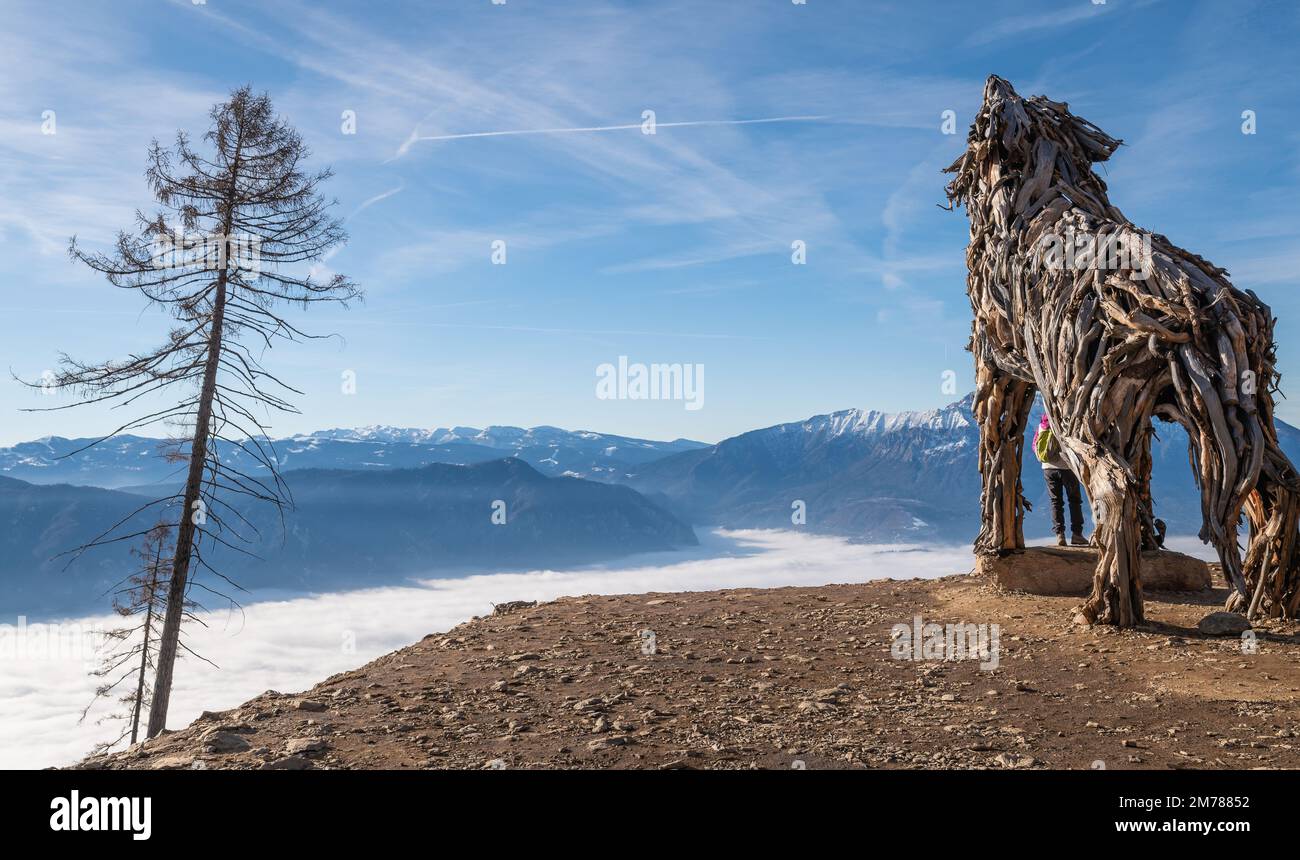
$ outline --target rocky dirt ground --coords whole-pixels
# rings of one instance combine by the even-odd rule
[[[121,753],[85,760],[87,768],[396,769],[447,768],[1090,768],[1297,768],[1300,764],[1300,632],[1295,624],[1256,625],[1254,654],[1235,635],[1214,638],[1198,632],[1197,621],[1222,605],[1227,591],[1148,595],[1148,626],[1131,631],[1078,627],[1072,622],[1079,598],[1005,594],[972,575],[931,580],[886,581],[810,588],[574,597],[479,618],[331,678],[299,695],[268,691],[235,709],[204,715],[191,725]],[[1001,655],[997,669],[981,670],[979,660],[913,661],[891,658],[891,629],[917,615],[927,622],[999,624]],[[642,631],[654,632],[651,650]]]

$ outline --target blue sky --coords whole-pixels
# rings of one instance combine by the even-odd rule
[[[1227,267],[1239,287],[1254,289],[1277,314],[1283,391],[1299,368],[1299,279],[1300,85],[1294,47],[1300,37],[1300,3],[1238,0],[1059,0],[988,2],[789,0],[298,2],[124,0],[116,3],[3,1],[0,66],[0,365],[29,380],[56,364],[60,350],[87,360],[121,356],[159,341],[168,320],[66,260],[68,236],[96,246],[152,205],[142,175],[148,140],[204,130],[210,105],[244,82],[268,92],[336,176],[329,184],[352,240],[324,264],[360,282],[368,299],[346,311],[319,307],[297,317],[308,330],[340,337],[274,350],[266,365],[304,390],[301,416],[275,416],[277,435],[337,426],[553,425],[659,438],[719,439],[745,430],[855,406],[890,410],[928,408],[957,399],[942,388],[944,371],[955,371],[958,395],[972,386],[964,276],[965,215],[943,211],[943,167],[958,154],[988,73],[1009,77],[1023,93],[1047,93],[1128,143],[1104,169],[1115,203],[1133,220]],[[618,360],[703,364],[704,408],[688,411],[681,402],[596,399],[596,367]],[[103,410],[20,413],[52,402],[6,379],[0,386],[0,445],[47,435],[90,435],[121,423]],[[1241,134],[1242,111],[1256,111],[1258,133]],[[492,265],[493,241],[506,241],[507,265]],[[956,112],[958,134],[942,134],[943,111]],[[792,264],[792,242],[806,242],[807,265]],[[644,110],[655,111],[657,134],[639,130]],[[1300,423],[1300,399],[1282,406],[1281,416]],[[342,133],[342,112],[356,111],[356,134]],[[55,111],[55,134],[42,134],[42,112]],[[342,393],[343,372],[356,373],[356,394]],[[541,133],[459,137],[503,130]]]

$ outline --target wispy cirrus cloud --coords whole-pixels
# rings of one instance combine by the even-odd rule
[[[1008,16],[971,34],[967,44],[982,45],[1009,38],[1023,36],[1066,27],[1085,21],[1093,20],[1113,10],[1110,4],[1084,2],[1080,1],[1070,6],[1040,13]]]

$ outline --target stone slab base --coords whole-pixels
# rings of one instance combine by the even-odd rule
[[[1090,593],[1099,552],[1091,547],[1032,547],[1000,556],[978,556],[973,574],[989,578],[1002,588],[1042,595],[1085,595]],[[1141,578],[1143,591],[1196,591],[1210,588],[1212,583],[1210,567],[1204,562],[1184,554],[1167,550],[1142,552]]]

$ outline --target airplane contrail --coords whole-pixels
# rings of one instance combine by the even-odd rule
[[[588,133],[638,129],[642,128],[644,123],[606,126],[508,130],[422,136],[416,131],[401,145],[394,158],[404,155],[415,142],[457,140],[474,138],[575,133]],[[654,128],[668,128],[702,126],[740,125],[817,121],[828,119],[828,116],[793,116],[732,120],[710,120],[667,122],[655,122]]]
[[[400,185],[392,189],[373,196],[363,202],[344,219],[345,222],[350,220],[361,212],[373,205],[397,194],[404,190],[404,185]]]

